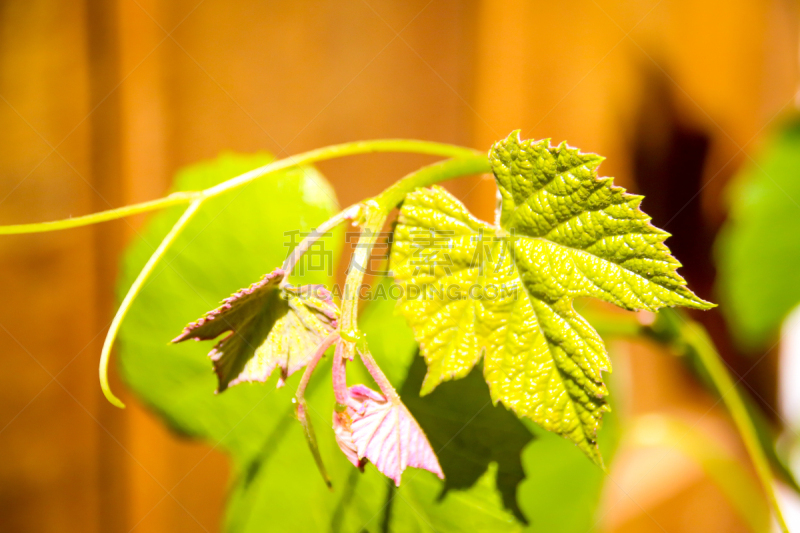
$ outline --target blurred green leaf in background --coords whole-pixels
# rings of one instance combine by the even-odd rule
[[[729,217],[717,241],[718,291],[722,309],[731,326],[732,334],[745,348],[754,349],[761,347],[775,336],[782,321],[800,301],[800,119],[794,119],[778,129],[766,143],[763,150],[736,177],[728,192],[730,206]]]

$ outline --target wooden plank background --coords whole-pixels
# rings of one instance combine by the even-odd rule
[[[644,187],[647,177],[637,172],[636,148],[641,148],[639,124],[650,124],[647,104],[670,114],[672,122],[701,134],[709,146],[699,174],[703,188],[693,203],[711,233],[725,216],[720,194],[730,175],[748,158],[774,120],[793,109],[797,83],[797,6],[789,0],[564,0],[559,2],[520,0],[388,0],[264,2],[250,0],[88,0],[3,0],[0,4],[0,224],[53,220],[159,197],[177,168],[226,151],[268,150],[282,156],[337,142],[382,137],[411,137],[488,148],[491,142],[520,127],[525,137],[548,137],[608,156],[602,170],[630,188]],[[0,530],[21,532],[218,531],[227,480],[227,460],[209,447],[176,439],[130,397],[125,412],[104,403],[95,376],[98,353],[113,310],[112,292],[120,249],[136,234],[144,219],[138,218],[48,235],[0,237],[0,358]],[[686,466],[678,483],[652,483],[629,498],[609,496],[599,528],[617,531],[653,531],[653,519],[667,531],[742,531],[734,513],[701,473]],[[636,378],[631,411],[646,412],[677,405],[690,414],[706,411],[712,403],[674,364],[639,346],[628,364]],[[321,164],[344,206],[376,192],[426,159],[383,154]],[[454,182],[450,189],[479,215],[490,219],[495,201],[491,179]],[[773,368],[766,364],[751,384],[770,401]],[[699,501],[707,522],[686,519],[686,510]],[[716,412],[724,436],[739,450],[722,413]],[[696,274],[701,285],[713,281]]]

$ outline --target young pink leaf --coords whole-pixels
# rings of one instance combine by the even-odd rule
[[[333,302],[330,294],[323,286],[279,287],[285,272],[278,268],[249,287],[239,291],[223,301],[222,305],[188,326],[172,342],[180,342],[188,339],[210,340],[230,331],[209,353],[219,380],[218,392],[224,391],[227,387],[246,381],[266,381],[276,367],[282,371],[277,387],[281,387],[289,376],[306,365],[320,343],[337,328],[338,309]]]
[[[365,459],[373,463],[380,472],[393,480],[399,487],[402,473],[408,466],[425,469],[443,479],[444,475],[434,452],[423,431],[405,406],[399,402],[395,403],[388,400],[385,396],[362,385],[356,385],[349,388],[346,410],[334,413],[334,429],[339,446],[351,462],[356,466],[363,467]]]
[[[353,439],[352,428],[352,410],[349,408],[342,413],[334,411],[333,418],[333,428],[336,441],[342,451],[350,462],[355,466],[362,470],[367,461],[366,458],[359,458],[357,449]]]

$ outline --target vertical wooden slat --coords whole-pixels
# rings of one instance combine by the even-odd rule
[[[161,13],[158,0],[136,2],[118,1],[119,53],[120,76],[125,80],[120,87],[121,185],[125,192],[126,202],[133,203],[162,196],[168,187],[170,177],[166,170],[167,153],[168,113],[165,107],[164,92],[165,34],[151,17],[158,18]],[[177,439],[151,414],[128,395],[128,450],[137,459],[126,464],[128,487],[128,529],[134,528],[138,531],[166,532],[186,529],[176,524],[175,517],[186,515],[167,494],[177,483],[175,457],[188,443]],[[147,216],[131,218],[125,228],[125,241],[129,242],[139,235]],[[204,492],[213,494],[219,510],[224,494],[221,487],[210,484]],[[212,531],[220,519],[218,513],[204,524]],[[220,481],[224,487],[224,467]]]
[[[0,238],[0,340],[3,371],[0,375],[0,509],[0,530],[26,532],[99,532],[97,520],[99,506],[96,425],[92,418],[96,414],[95,358],[90,346],[96,333],[93,268],[93,237],[90,228],[56,234]],[[85,12],[82,2],[7,1],[0,4],[0,211],[0,223],[31,222],[87,213],[93,209],[94,195],[90,185],[90,135],[85,118],[89,110]]]
[[[90,90],[91,163],[92,185],[95,191],[93,210],[99,211],[127,203],[122,178],[121,124],[121,101],[119,88],[121,83],[118,31],[117,1],[87,0],[87,32]],[[128,451],[127,414],[108,403],[98,391],[97,432],[99,445],[97,458],[100,492],[99,526],[101,531],[116,532],[128,531],[128,496],[127,463],[137,460]],[[95,267],[94,276],[97,287],[94,300],[97,317],[95,325],[98,330],[107,329],[115,308],[115,286],[118,274],[119,256],[123,246],[122,239],[127,221],[115,221],[94,227],[95,243]],[[93,353],[99,353],[100,342],[93,344]],[[119,381],[114,379],[111,384],[120,389]]]

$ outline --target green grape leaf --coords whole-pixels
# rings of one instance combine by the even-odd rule
[[[728,190],[730,209],[728,218],[720,233],[716,243],[716,261],[719,273],[717,287],[725,316],[731,326],[731,332],[742,345],[754,351],[774,340],[778,329],[787,315],[800,301],[800,246],[797,239],[800,231],[800,119],[794,118],[771,136],[764,148],[751,163],[745,165]]]
[[[339,311],[327,289],[322,284],[298,287],[280,287],[286,272],[278,268],[249,287],[239,291],[223,301],[221,306],[207,313],[197,321],[190,324],[171,342],[176,343],[189,339],[210,340],[229,332],[209,353],[219,382],[218,393],[238,383],[257,381],[265,382],[277,366],[282,371],[276,386],[281,387],[289,376],[306,365],[319,344],[336,329]]]
[[[501,200],[497,225],[490,225],[473,217],[459,201],[440,187],[417,190],[405,198],[396,227],[391,259],[392,271],[404,290],[398,311],[409,321],[429,368],[421,392],[430,392],[441,382],[466,376],[483,355],[485,377],[493,399],[546,429],[569,438],[596,463],[603,464],[595,438],[604,412],[608,411],[602,373],[611,369],[602,339],[573,308],[574,297],[594,297],[630,310],[680,305],[700,309],[713,307],[693,294],[676,270],[680,265],[663,242],[670,235],[650,225],[650,218],[639,209],[642,198],[613,185],[611,178],[597,178],[601,156],[583,153],[564,144],[554,147],[545,141],[521,141],[517,131],[494,145],[489,153]]]

